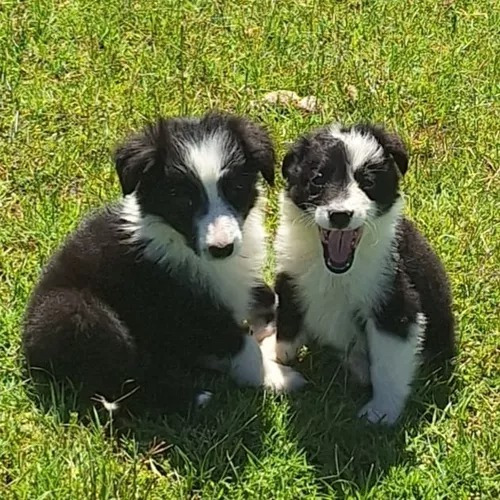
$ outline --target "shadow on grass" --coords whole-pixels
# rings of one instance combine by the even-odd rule
[[[54,415],[59,423],[69,422],[76,411],[80,416],[80,420],[106,432],[114,444],[121,448],[135,448],[131,452],[152,459],[148,462],[158,472],[168,474],[172,472],[188,481],[190,490],[199,491],[209,482],[216,483],[223,481],[227,483],[237,482],[248,461],[258,462],[269,453],[280,454],[280,450],[262,442],[272,431],[273,422],[266,413],[265,399],[280,400],[251,389],[236,389],[225,377],[205,373],[198,376],[199,386],[213,391],[214,396],[207,408],[181,415],[131,417],[121,414],[112,416],[103,406],[98,410],[83,407],[71,388],[52,383],[46,384],[44,390],[36,392],[37,403],[41,409]],[[442,408],[448,404],[451,386],[445,382],[450,377],[423,375],[414,392],[405,414],[396,427],[374,426],[357,419],[356,412],[370,396],[368,389],[358,387],[347,377],[332,352],[310,353],[300,364],[299,368],[311,382],[302,392],[286,398],[287,429],[286,438],[295,442],[298,452],[305,454],[308,464],[313,466],[318,488],[326,494],[336,493],[345,496],[346,491],[366,493],[384,477],[392,466],[399,464],[411,465],[414,461],[409,444],[412,436],[433,417],[435,407]]]
[[[262,451],[262,438],[267,424],[261,413],[262,393],[251,389],[238,389],[224,377],[217,375],[202,375],[202,387],[214,392],[208,407],[201,409],[192,409],[186,414],[173,414],[161,417],[140,417],[121,422],[120,435],[127,441],[130,437],[140,453],[148,455],[155,452],[155,447],[159,447],[159,452],[156,456],[155,467],[161,472],[168,474],[172,470],[188,482],[190,491],[197,492],[205,488],[207,483],[215,484],[222,481],[229,483],[236,481],[250,459],[258,461]]]
[[[101,432],[117,450],[125,451],[129,456],[140,456],[157,473],[168,475],[172,473],[188,482],[188,489],[195,492],[201,490],[206,482],[235,481],[249,459],[253,458],[258,461],[261,452],[263,429],[269,425],[261,413],[263,393],[252,389],[238,389],[224,376],[205,372],[194,374],[198,386],[214,393],[207,408],[199,409],[190,408],[186,412],[163,415],[152,413],[131,414],[126,408],[114,411],[100,403],[97,398],[93,398],[94,404],[86,403],[69,381],[57,381],[46,372],[31,374],[32,383],[28,384],[27,394],[39,409],[53,418],[56,425],[63,425],[77,422],[87,426],[93,432]]]
[[[306,454],[308,462],[315,467],[317,479],[324,490],[345,493],[346,489],[366,493],[384,477],[392,466],[399,464],[413,464],[415,459],[407,446],[412,437],[434,417],[436,407],[442,409],[449,403],[453,382],[449,382],[451,373],[451,364],[440,375],[422,370],[404,414],[394,427],[370,424],[357,418],[357,412],[371,396],[371,389],[358,386],[348,375],[336,359],[333,352],[323,351],[319,353],[310,353],[300,364],[300,369],[310,381],[309,389],[294,396],[292,404],[294,415],[293,424],[296,439]]]

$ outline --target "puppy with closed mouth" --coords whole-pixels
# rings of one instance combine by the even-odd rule
[[[274,179],[274,152],[270,138],[263,128],[243,118],[221,113],[210,113],[201,118],[181,118],[161,119],[127,140],[115,152],[115,163],[124,198],[85,219],[51,259],[34,291],[27,309],[24,326],[23,347],[30,368],[48,371],[59,378],[68,378],[80,387],[85,397],[99,394],[109,401],[127,394],[135,394],[125,402],[138,401],[147,408],[163,411],[182,409],[193,403],[204,404],[210,395],[195,388],[188,369],[199,365],[228,370],[238,384],[285,390],[296,389],[304,382],[299,373],[264,358],[255,338],[249,335],[246,321],[255,331],[273,319],[274,294],[260,279],[265,255],[265,235],[263,221],[263,201],[258,189],[259,173],[271,185]]]
[[[277,336],[264,339],[267,349],[273,350],[277,359],[286,363],[294,360],[298,347],[310,341],[334,347],[342,353],[350,369],[359,381],[372,386],[373,397],[358,413],[372,422],[395,423],[404,408],[421,358],[443,361],[454,354],[454,329],[449,285],[445,272],[438,258],[413,224],[402,215],[403,203],[398,186],[408,167],[408,155],[400,138],[378,126],[360,124],[348,127],[332,125],[303,136],[291,148],[284,158],[282,169],[286,183],[276,244],[277,274],[276,289],[279,299],[277,318]]]

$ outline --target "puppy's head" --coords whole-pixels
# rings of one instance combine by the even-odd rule
[[[183,236],[186,244],[202,258],[221,259],[237,254],[241,245],[243,224],[258,196],[257,184],[259,171],[270,185],[274,182],[274,151],[268,134],[259,126],[245,119],[227,114],[211,113],[199,119],[179,118],[161,119],[155,124],[148,127],[141,133],[130,138],[116,150],[115,157],[116,167],[124,195],[134,195],[143,216],[151,215]]]
[[[347,272],[353,264],[356,250],[364,231],[373,227],[376,220],[389,212],[399,197],[399,179],[408,169],[408,156],[402,141],[397,135],[386,132],[383,128],[370,125],[360,125],[344,128],[335,125],[312,133],[299,139],[285,156],[283,163],[283,174],[287,184],[287,196],[318,226],[318,238],[321,243],[326,266],[332,272],[338,274]]]

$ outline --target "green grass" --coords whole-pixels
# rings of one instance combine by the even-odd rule
[[[499,8],[494,0],[433,0],[255,1],[96,1],[3,0],[0,9],[0,498],[313,498],[339,496],[389,498],[496,498],[500,495],[498,310],[499,304],[499,142]],[[401,133],[411,149],[411,166],[404,183],[408,212],[431,241],[447,267],[452,282],[460,350],[448,405],[438,404],[439,395],[423,382],[413,398],[408,415],[395,430],[368,427],[355,420],[355,410],[366,395],[355,391],[329,355],[306,357],[303,369],[313,382],[306,392],[289,398],[237,389],[221,377],[206,380],[216,392],[215,401],[202,413],[136,422],[134,433],[120,434],[102,419],[85,424],[67,407],[44,411],[35,404],[20,368],[19,326],[26,300],[44,262],[84,213],[120,194],[109,154],[115,142],[156,115],[197,114],[214,107],[246,114],[265,123],[273,133],[280,157],[286,144],[302,132],[330,121],[380,120]],[[323,108],[309,116],[292,109],[269,109],[258,104],[265,93],[282,88],[317,96]],[[276,193],[271,193],[269,227],[276,224]]]

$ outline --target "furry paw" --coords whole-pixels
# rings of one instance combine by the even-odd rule
[[[385,403],[379,402],[373,399],[366,403],[358,413],[358,417],[367,419],[370,423],[377,424],[379,423],[391,426],[395,424],[401,413],[401,407]]]
[[[213,395],[213,393],[209,391],[202,391],[195,396],[194,406],[198,409],[206,407],[210,401]]]
[[[288,393],[296,391],[300,389],[307,384],[306,380],[301,374],[290,367],[282,365],[271,360],[268,359],[264,361],[264,386],[277,392],[284,392]]]

